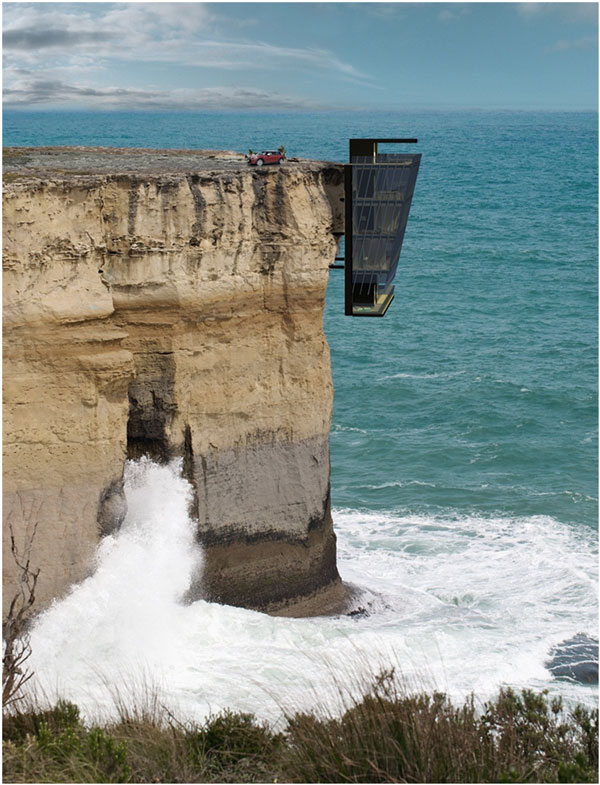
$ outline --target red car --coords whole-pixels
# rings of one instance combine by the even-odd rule
[[[264,164],[281,164],[285,158],[284,154],[277,151],[265,151],[258,153],[254,153],[247,156],[249,165],[261,166]]]

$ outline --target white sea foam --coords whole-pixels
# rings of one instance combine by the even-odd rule
[[[595,633],[596,561],[592,536],[544,517],[513,519],[476,517],[449,519],[334,510],[343,578],[366,589],[363,599],[370,616],[304,619],[273,618],[256,612],[199,601],[187,606],[181,600],[200,563],[188,511],[190,489],[177,464],[161,467],[146,461],[128,464],[126,480],[129,513],[120,533],[105,539],[98,551],[96,572],[40,618],[31,635],[37,686],[51,699],[59,694],[77,702],[89,717],[114,712],[111,693],[130,694],[133,685],[146,682],[178,715],[198,719],[226,707],[248,711],[271,720],[281,717],[281,708],[310,709],[316,702],[338,708],[336,681],[358,686],[358,675],[392,661],[412,686],[444,689],[457,698],[473,690],[482,698],[491,695],[502,682],[516,686],[550,687],[580,700],[594,701],[592,688],[553,684],[543,664],[551,646],[579,632]]]
[[[422,380],[443,379],[453,378],[462,375],[466,372],[462,371],[439,373],[427,373],[419,374],[403,372],[396,373],[391,375],[387,375],[380,377],[380,380],[407,379],[418,379]]]
[[[368,434],[366,430],[350,426],[346,426],[339,424],[332,424],[332,432],[352,432],[364,434]]]
[[[409,481],[390,481],[383,483],[377,484],[357,485],[357,487],[373,490],[383,490],[383,489],[396,487],[403,488],[413,486],[430,487],[435,488],[436,484],[423,481],[415,480],[411,480]]]

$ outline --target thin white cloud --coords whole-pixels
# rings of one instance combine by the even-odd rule
[[[283,47],[259,41],[229,40],[215,36],[216,17],[202,4],[193,3],[185,4],[141,3],[111,6],[97,18],[79,6],[65,11],[65,5],[38,10],[26,5],[20,13],[12,6],[4,21],[4,44],[5,62],[10,66],[44,64],[49,57],[62,57],[65,65],[75,55],[85,52],[92,57],[123,61],[156,62],[217,69],[269,69],[289,67],[319,71],[369,82],[370,77],[324,48]]]
[[[522,3],[517,3],[516,6],[517,13],[522,16],[528,18],[535,16],[543,12],[543,6],[544,4],[532,2],[524,2]]]
[[[579,50],[592,48],[598,44],[598,36],[583,36],[576,39],[560,39],[553,45],[547,48],[545,52],[565,52],[571,50]]]
[[[317,109],[325,108],[311,101],[266,90],[247,88],[215,87],[193,89],[185,88],[167,91],[161,90],[120,88],[115,86],[95,88],[82,84],[69,83],[53,78],[40,79],[26,74],[14,86],[4,89],[4,102],[7,107],[75,105],[91,108],[141,110],[160,109],[198,109],[213,110],[244,109]]]
[[[178,55],[176,50],[181,42],[176,39],[167,42],[167,50],[158,56],[172,61],[173,57],[184,58],[187,65],[201,65],[207,67],[233,67],[268,68],[278,63],[303,65],[315,70],[334,71],[344,75],[366,80],[370,78],[350,64],[342,61],[326,49],[282,47],[262,42],[244,42],[205,40],[195,42],[188,52]],[[137,53],[135,58],[146,59],[146,53]]]
[[[364,6],[365,9],[369,15],[387,21],[397,20],[404,17],[404,13],[401,3],[393,2],[387,3],[369,3]]]
[[[558,2],[554,3],[544,2],[526,2],[514,4],[518,14],[526,19],[530,19],[541,18],[547,15],[556,15],[561,17],[565,21],[575,23],[597,23],[598,17],[598,4],[594,2],[572,3],[574,2]]]
[[[444,7],[438,14],[438,21],[445,23],[453,22],[468,14],[471,11],[468,7],[458,3],[456,3],[449,7]]]
[[[215,5],[209,6],[203,3],[146,3],[120,3],[108,7],[107,11],[101,16],[102,24],[111,26],[117,29],[127,29],[133,27],[137,30],[149,34],[156,35],[165,30],[178,30],[188,35],[195,35],[202,31],[213,29],[219,19],[211,10]]]

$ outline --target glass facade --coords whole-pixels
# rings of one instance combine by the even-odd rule
[[[352,142],[350,162],[346,177],[346,231],[346,313],[355,316],[383,316],[393,298],[394,290],[393,282],[396,272],[420,162],[421,154],[378,153],[376,140],[355,140],[362,142],[374,142],[371,154],[352,154]]]

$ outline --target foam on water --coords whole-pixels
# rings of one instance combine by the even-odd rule
[[[369,616],[302,619],[273,618],[261,613],[199,601],[186,606],[182,599],[200,563],[194,540],[194,523],[187,514],[191,488],[181,476],[179,462],[163,467],[144,460],[126,465],[126,489],[129,511],[120,532],[103,540],[98,550],[96,572],[40,617],[32,633],[34,688],[53,699],[59,695],[77,702],[88,717],[114,714],[114,692],[126,697],[145,684],[179,715],[198,720],[227,706],[276,721],[283,709],[309,709],[317,703],[339,709],[339,684],[360,690],[360,677],[391,661],[410,686],[444,689],[457,698],[474,690],[481,699],[491,695],[501,683],[551,689],[574,699],[593,702],[597,693],[590,687],[552,682],[544,664],[551,646],[580,632],[595,634],[596,562],[592,537],[545,517],[514,519],[476,517],[436,518],[335,510],[342,577],[362,587]]]
[[[439,379],[448,379],[463,375],[466,371],[456,371],[458,372],[440,373],[407,373],[401,372],[390,375],[385,375],[380,377],[381,381],[387,380],[404,379],[426,380]]]

